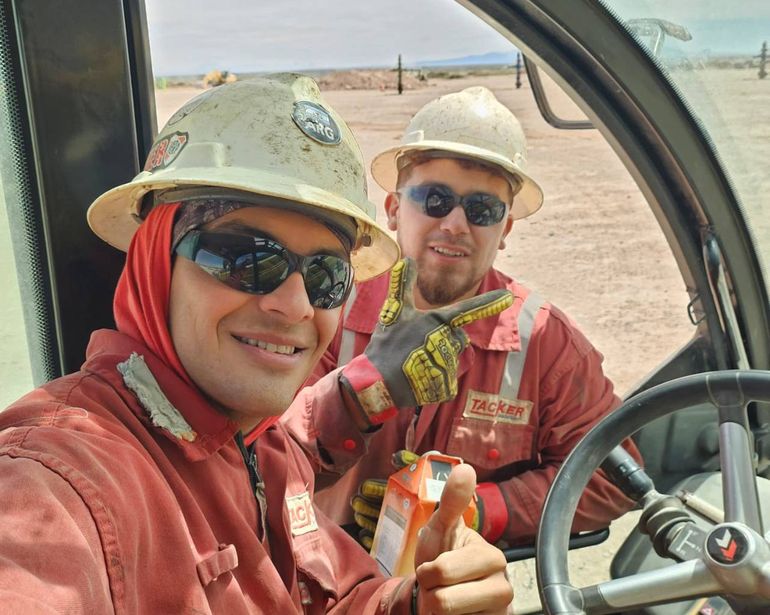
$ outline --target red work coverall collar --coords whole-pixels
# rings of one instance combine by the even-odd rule
[[[470,339],[472,345],[482,350],[494,350],[507,352],[520,350],[520,341],[516,315],[521,304],[522,297],[515,297],[513,306],[495,316],[475,321],[464,328]],[[342,313],[349,313],[344,322],[344,328],[357,332],[371,335],[377,323],[380,309],[386,297],[389,284],[389,275],[385,274],[369,281],[357,284],[354,304],[349,311],[347,305]],[[490,268],[482,280],[477,295],[488,291],[517,286],[512,279],[494,268]]]
[[[175,216],[181,204],[175,203],[155,207],[135,233],[128,250],[125,265],[116,289],[113,305],[115,320],[118,330],[144,345],[157,359],[155,366],[148,364],[153,375],[162,367],[176,374],[175,382],[181,380],[192,389],[199,391],[183,367],[174,347],[167,323],[169,307],[172,268],[171,239]],[[252,442],[271,425],[278,421],[279,417],[268,417],[247,435],[247,441]],[[192,417],[188,417],[187,404],[175,405],[190,423]],[[217,413],[207,402],[208,413]]]
[[[87,361],[83,366],[83,370],[101,374],[111,374],[114,379],[111,383],[118,391],[126,388],[117,365],[124,362],[134,353],[141,357],[156,380],[169,403],[183,416],[194,432],[194,438],[187,440],[176,436],[169,431],[160,427],[152,426],[151,409],[145,407],[136,399],[128,404],[133,412],[144,422],[176,444],[189,461],[199,461],[207,458],[232,439],[239,429],[238,425],[213,408],[198,389],[184,380],[150,349],[123,333],[107,329],[95,331],[92,335],[87,350]]]

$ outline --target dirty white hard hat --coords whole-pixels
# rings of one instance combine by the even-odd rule
[[[430,152],[436,157],[441,157],[441,152],[446,152],[449,156],[473,159],[501,169],[515,179],[521,186],[514,199],[511,211],[514,219],[524,218],[536,212],[542,206],[543,194],[539,185],[526,174],[526,139],[519,122],[512,112],[498,101],[490,90],[481,86],[475,86],[437,98],[423,106],[413,117],[403,136],[401,143],[384,151],[374,158],[371,167],[373,177],[382,188],[389,192],[396,191],[401,158],[421,152]]]
[[[399,257],[399,246],[375,221],[375,206],[368,200],[363,157],[351,131],[339,115],[323,101],[316,83],[310,77],[294,74],[277,74],[221,86],[207,91],[187,103],[170,118],[154,142],[143,171],[129,182],[110,190],[97,198],[88,210],[88,222],[94,232],[112,246],[126,251],[133,235],[154,201],[173,202],[173,194],[185,194],[187,188],[207,187],[265,196],[265,204],[273,207],[285,207],[325,221],[341,216],[355,222],[354,250],[351,259],[358,281],[370,278],[389,270]]]

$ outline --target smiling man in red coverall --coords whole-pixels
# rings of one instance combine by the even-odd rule
[[[396,260],[399,248],[374,223],[366,196],[363,161],[348,127],[323,102],[313,80],[295,75],[279,75],[209,90],[184,106],[170,119],[153,146],[144,169],[135,179],[100,196],[89,211],[89,224],[100,237],[128,253],[113,303],[117,329],[94,332],[82,370],[37,388],[0,415],[0,610],[5,613],[151,614],[182,613],[384,613],[505,613],[512,596],[502,556],[460,520],[476,485],[471,467],[459,466],[446,484],[440,508],[419,538],[416,577],[384,579],[357,543],[313,507],[313,472],[303,453],[276,422],[334,335],[355,268],[362,280],[387,270]]]
[[[416,395],[400,401],[397,411],[370,409],[361,391],[359,372],[367,370],[381,306],[395,274],[358,284],[344,311],[342,327],[309,383],[322,379],[300,393],[284,420],[323,474],[323,480],[333,481],[346,472],[333,486],[317,493],[317,504],[341,525],[354,521],[350,502],[366,479],[384,479],[394,472],[391,455],[403,449],[420,453],[435,450],[460,457],[475,468],[479,478],[477,529],[489,542],[516,543],[533,541],[547,490],[564,458],[583,435],[620,402],[601,367],[603,357],[562,311],[492,266],[496,255],[502,249],[515,221],[535,213],[543,202],[542,190],[526,173],[526,141],[518,120],[484,87],[475,87],[431,101],[415,114],[400,144],[381,153],[372,163],[372,176],[388,193],[385,204],[389,228],[396,232],[403,254],[416,262],[415,308],[431,310],[496,289],[509,289],[515,297],[511,308],[465,327],[471,346],[460,358],[455,398],[446,397],[439,403]],[[577,509],[574,531],[603,528],[633,505],[601,472],[591,481]],[[348,387],[349,412],[324,404],[324,392],[339,381]],[[356,496],[353,506],[373,519],[356,519],[364,528],[376,522],[376,507]],[[636,448],[628,441],[625,447],[638,458]],[[381,374],[386,384],[395,377],[390,373]]]

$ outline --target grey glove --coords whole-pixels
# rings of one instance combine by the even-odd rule
[[[389,291],[380,313],[379,322],[363,355],[356,357],[341,370],[340,381],[359,405],[370,424],[378,424],[393,416],[398,409],[445,401],[457,396],[457,374],[460,354],[468,344],[468,339],[462,327],[477,320],[498,314],[513,303],[512,292],[503,289],[488,292],[436,310],[422,311],[415,309],[413,301],[413,288],[416,277],[415,266],[409,258],[398,262],[392,270]]]

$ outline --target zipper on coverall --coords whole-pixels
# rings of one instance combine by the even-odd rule
[[[242,433],[238,432],[235,436],[235,440],[241,453],[248,471],[252,492],[256,498],[260,514],[262,535],[260,539],[267,543],[267,521],[266,519],[267,507],[264,482],[259,472],[256,454],[253,442],[247,449]]]

